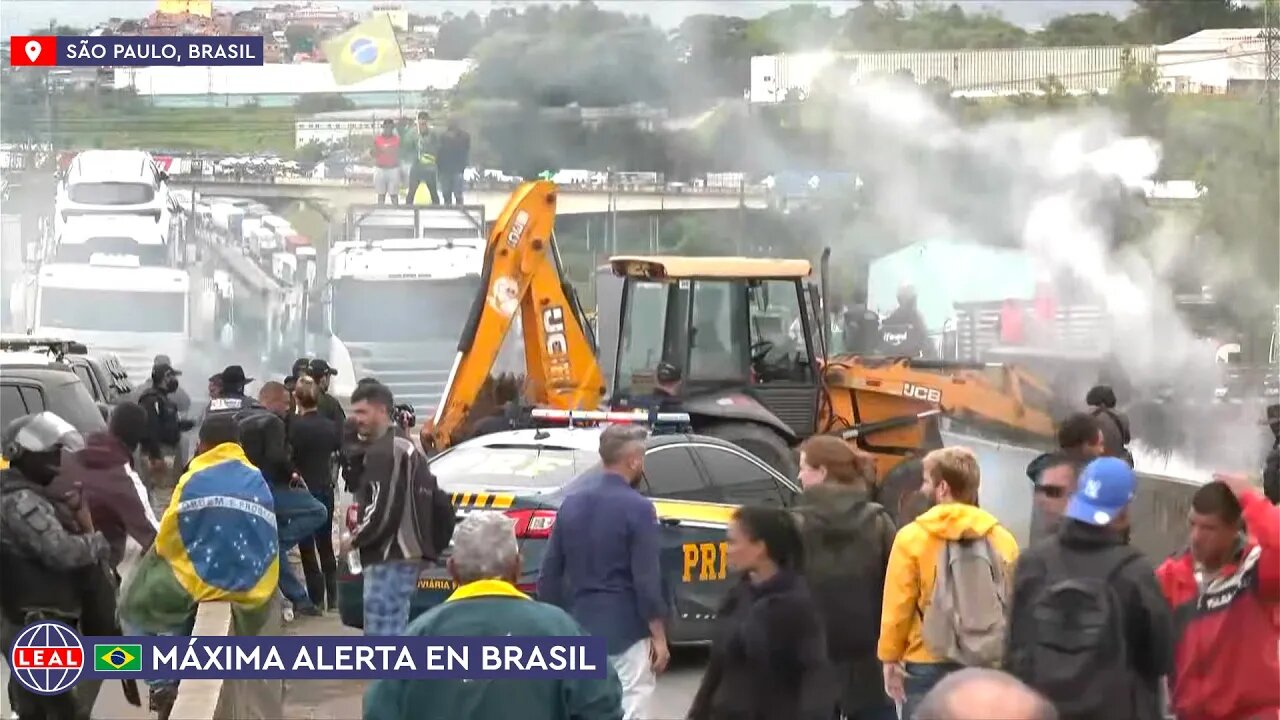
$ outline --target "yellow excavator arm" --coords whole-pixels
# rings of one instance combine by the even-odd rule
[[[459,441],[478,395],[493,370],[499,351],[517,313],[523,334],[526,376],[524,399],[544,407],[560,409],[597,409],[604,394],[604,377],[596,359],[593,340],[587,333],[577,296],[564,277],[553,234],[557,196],[556,184],[542,180],[523,183],[515,190],[495,222],[487,242],[480,295],[474,301],[451,373],[432,424],[424,429],[423,438],[439,451]]]

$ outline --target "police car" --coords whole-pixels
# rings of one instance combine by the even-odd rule
[[[644,477],[637,489],[653,501],[661,527],[661,568],[665,593],[673,610],[669,641],[682,644],[708,642],[715,612],[734,579],[726,568],[726,527],[737,505],[791,506],[799,491],[792,481],[740,447],[716,438],[691,434],[653,432],[647,440]],[[564,425],[493,433],[463,442],[431,459],[431,468],[442,489],[451,493],[460,518],[474,512],[503,512],[514,519],[523,566],[517,587],[533,595],[558,508],[571,481],[598,467],[599,426],[580,427],[581,422],[638,422],[648,414],[612,412],[572,412],[540,409],[534,416],[544,421],[564,421]],[[410,614],[415,616],[444,601],[455,587],[442,560],[422,571]],[[340,610],[343,623],[352,627],[363,626],[362,579],[347,567],[344,560],[340,572]],[[346,515],[348,530],[354,528],[359,509],[351,507]]]

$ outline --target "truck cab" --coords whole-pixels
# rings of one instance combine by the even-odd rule
[[[356,206],[349,213],[346,238],[330,248],[324,298],[327,361],[338,371],[330,390],[337,397],[348,397],[359,377],[376,376],[391,388],[398,402],[410,403],[419,417],[430,416],[446,384],[469,309],[480,289],[485,245],[483,207],[400,208],[383,206]]]
[[[21,292],[14,293],[13,299],[30,332],[41,335],[74,337],[97,351],[115,353],[127,373],[135,377],[148,377],[154,354],[167,353],[179,367],[189,354],[192,307],[188,272],[174,268],[143,266],[136,256],[93,254],[85,264],[48,263],[26,276]]]
[[[168,228],[160,226],[148,217],[140,215],[105,215],[85,216],[71,216],[62,224],[60,233],[55,239],[48,259],[54,263],[77,264],[88,263],[92,255],[126,255],[138,257],[140,265],[162,267],[176,264],[169,238]]]

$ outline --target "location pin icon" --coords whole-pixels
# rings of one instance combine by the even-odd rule
[[[42,50],[42,46],[41,43],[35,40],[29,40],[25,46],[25,52],[30,62],[35,63],[39,57]]]

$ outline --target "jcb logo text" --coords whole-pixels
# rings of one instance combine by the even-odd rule
[[[549,380],[554,383],[568,381],[570,374],[569,361],[567,356],[569,349],[565,332],[566,328],[564,311],[560,306],[552,305],[543,310],[542,315],[543,330],[545,335],[545,348],[548,355],[549,365]]]
[[[903,383],[902,395],[908,397],[926,401],[932,403],[939,403],[941,400],[941,394],[939,390],[916,385],[909,383]]]

